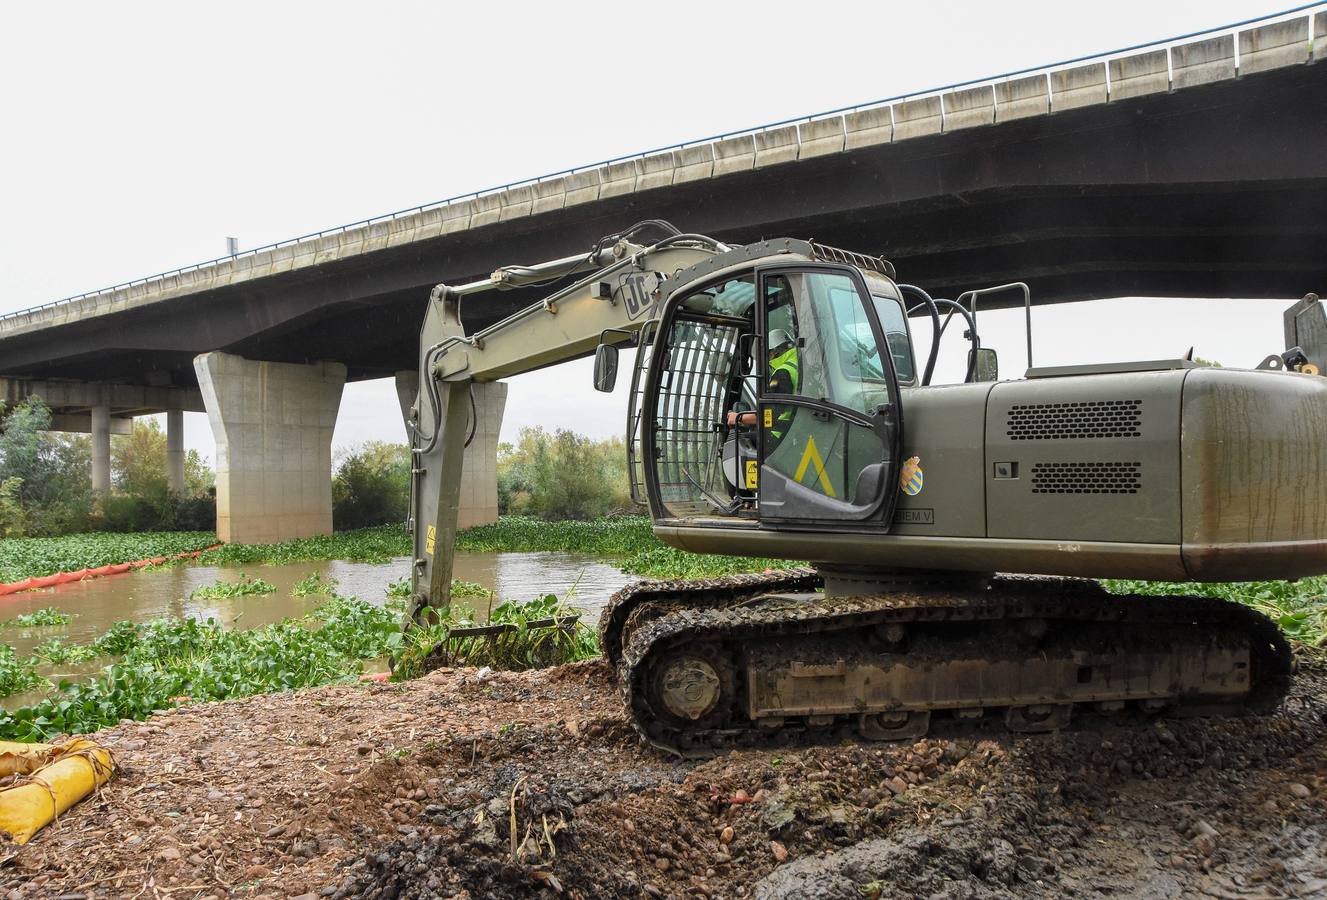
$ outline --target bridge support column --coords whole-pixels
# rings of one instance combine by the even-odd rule
[[[171,409],[166,411],[166,454],[168,487],[174,493],[183,494],[185,486],[185,457],[183,427],[183,409]]]
[[[346,376],[346,366],[329,361],[310,365],[252,361],[228,353],[214,352],[195,357],[194,365],[217,448],[217,537],[224,542],[272,542],[332,533],[331,475],[331,441]]]
[[[103,391],[100,399],[91,409],[91,437],[92,453],[91,474],[92,486],[94,493],[103,495],[109,493],[111,484],[110,463],[110,408]]]
[[[473,384],[477,418],[475,422],[474,436],[464,453],[457,528],[464,528],[496,522],[498,517],[496,470],[497,445],[507,398],[507,384],[500,382]],[[418,372],[411,370],[397,372],[395,376],[399,403],[409,436],[409,413],[418,393]]]

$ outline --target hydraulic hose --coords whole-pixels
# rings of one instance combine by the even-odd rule
[[[906,296],[911,295],[921,300],[928,308],[933,326],[933,340],[921,383],[924,387],[930,384],[937,358],[942,332],[938,307],[928,292],[918,286],[907,284],[898,284],[900,291]],[[914,310],[910,309],[909,314]]]

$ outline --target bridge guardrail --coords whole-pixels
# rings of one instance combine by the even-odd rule
[[[0,315],[0,335],[53,320],[74,306],[132,306],[155,286],[162,293],[185,289],[193,276],[206,270],[214,286],[317,264],[319,255],[335,258],[630,193],[891,142],[1170,91],[1282,67],[1327,60],[1327,3],[1320,0],[1276,13],[1106,52],[918,91],[649,150],[448,198],[315,232]]]

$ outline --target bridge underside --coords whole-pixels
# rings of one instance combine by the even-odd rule
[[[901,278],[946,296],[991,283],[1025,279],[1040,303],[1122,296],[1295,297],[1327,286],[1327,76],[1327,65],[1317,64],[1039,117],[899,142],[598,201],[145,306],[5,339],[0,374],[194,386],[194,356],[217,349],[253,360],[302,363],[331,359],[345,364],[349,380],[384,377],[414,365],[418,326],[431,285],[472,280],[503,264],[539,261],[575,252],[641,218],[660,218],[734,242],[788,235],[885,255],[896,263]],[[535,298],[531,293],[486,294],[462,308],[471,329],[492,323]]]

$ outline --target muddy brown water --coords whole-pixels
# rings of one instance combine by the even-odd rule
[[[7,627],[0,639],[12,645],[21,659],[27,657],[35,646],[55,637],[73,643],[89,643],[122,619],[140,623],[167,616],[212,619],[230,627],[253,628],[309,613],[327,599],[322,594],[295,598],[291,592],[298,582],[314,573],[336,581],[338,593],[378,603],[385,602],[388,585],[408,575],[409,557],[401,557],[384,564],[326,561],[273,565],[225,566],[183,566],[156,571],[132,572],[0,597],[0,621],[50,606],[75,616],[67,626],[35,628]],[[528,601],[553,592],[586,610],[592,623],[613,592],[633,580],[603,558],[581,554],[556,552],[457,554],[453,577],[483,585],[502,600]],[[225,598],[190,598],[191,592],[219,581],[236,582],[242,573],[276,585],[273,593]],[[55,681],[98,671],[103,662],[42,668],[38,671]],[[0,702],[9,710],[37,701],[44,692],[11,695]],[[488,601],[467,597],[458,602],[474,607],[480,619],[486,617]]]

